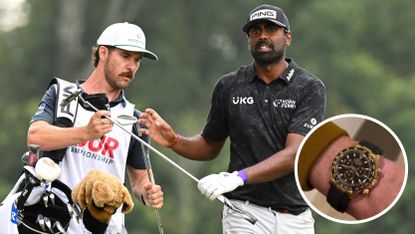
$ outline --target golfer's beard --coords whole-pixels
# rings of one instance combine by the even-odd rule
[[[282,59],[285,53],[285,48],[282,48],[276,52],[274,46],[271,44],[269,45],[271,49],[271,51],[269,52],[262,52],[258,51],[258,49],[261,45],[262,43],[260,42],[256,44],[255,48],[251,48],[251,53],[253,57],[256,62],[263,65],[267,65],[277,63]]]
[[[128,87],[129,83],[119,82],[118,83],[117,76],[110,67],[108,63],[106,63],[104,69],[104,75],[107,82],[113,89],[118,90],[124,89]]]

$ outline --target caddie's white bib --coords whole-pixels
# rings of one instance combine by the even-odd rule
[[[114,175],[119,178],[121,182],[125,183],[125,174],[128,152],[131,136],[115,125],[114,125],[111,131],[99,139],[92,140],[75,145],[67,146],[66,154],[60,164],[62,168],[62,175],[58,178],[72,189],[91,169],[100,169]],[[121,233],[124,225],[124,215],[119,210],[112,217],[106,233]],[[79,104],[78,109],[74,122],[74,127],[87,125],[91,117],[95,112],[86,110]],[[127,101],[125,107],[120,103],[110,109],[111,116],[115,117],[121,115],[133,115],[135,106]],[[75,233],[82,233],[82,230],[72,230],[80,225],[72,226],[71,224],[69,229]],[[125,126],[128,131],[132,132],[132,125]]]

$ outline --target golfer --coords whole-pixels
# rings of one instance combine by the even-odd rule
[[[209,175],[200,180],[198,187],[202,193],[212,200],[224,193],[228,197],[258,218],[258,223],[252,225],[231,209],[224,207],[222,220],[224,233],[314,233],[314,221],[310,210],[297,189],[293,172],[295,155],[301,141],[311,128],[324,118],[326,93],[324,84],[316,77],[296,64],[292,58],[286,57],[286,48],[291,45],[292,35],[288,19],[282,9],[275,6],[261,5],[249,12],[247,20],[242,29],[247,35],[249,49],[253,57],[253,62],[221,77],[213,91],[210,110],[206,124],[201,133],[191,137],[178,136],[168,123],[164,121],[156,111],[149,109],[142,113],[140,121],[149,128],[141,130],[159,144],[170,148],[180,155],[193,160],[212,160],[219,154],[227,138],[230,137],[230,161],[227,171]]]

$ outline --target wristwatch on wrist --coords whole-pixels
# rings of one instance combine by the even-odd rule
[[[379,158],[382,153],[382,149],[373,144],[366,141],[360,141],[359,143],[344,149],[338,153],[332,163],[331,171],[330,186],[327,196],[327,201],[332,207],[341,212],[345,212],[345,211],[350,200],[360,193],[368,194],[378,181],[379,176],[381,172],[378,165]]]

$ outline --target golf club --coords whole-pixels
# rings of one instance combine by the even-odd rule
[[[116,120],[108,116],[103,116],[107,119],[120,128],[136,140],[161,157],[173,166],[181,171],[196,182],[198,183],[200,179],[198,179],[172,160],[156,149],[145,141],[140,138],[136,135],[129,131],[121,124]],[[232,202],[228,199],[222,195],[218,195],[217,200],[221,201],[226,206],[240,214],[243,218],[249,222],[254,225],[257,220],[254,216],[245,210],[244,210],[238,205]],[[100,111],[89,102],[82,98],[82,95],[78,95],[83,91],[79,88],[62,101],[60,104],[61,107],[68,105],[72,101],[78,96],[80,101],[87,105],[95,111]]]

